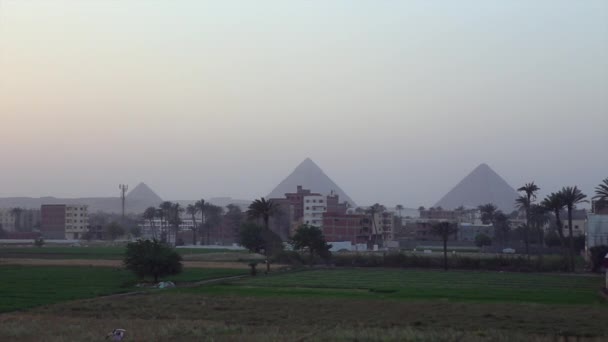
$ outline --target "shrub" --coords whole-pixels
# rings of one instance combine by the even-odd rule
[[[181,273],[182,269],[181,256],[171,248],[155,240],[139,240],[135,242],[127,244],[127,248],[123,262],[126,268],[130,270],[141,278],[148,276],[154,277],[154,281],[158,282],[159,277]]]
[[[34,239],[34,242],[33,242],[36,247],[42,247],[45,243],[44,239],[41,237]]]
[[[590,248],[591,257],[592,265],[592,271],[595,272],[599,272],[603,264],[604,260],[605,257],[608,252],[608,246],[604,245],[600,245],[602,246],[597,246]]]
[[[481,233],[479,234],[477,234],[475,238],[475,245],[478,247],[488,246],[492,244],[492,240],[491,239],[488,235]]]

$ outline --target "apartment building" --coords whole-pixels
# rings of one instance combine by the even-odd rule
[[[321,228],[323,225],[323,215],[327,210],[327,205],[326,201],[327,197],[322,195],[310,195],[304,196],[303,213],[303,223],[309,225]]]
[[[88,230],[89,225],[88,216],[88,207],[85,205],[68,205],[61,204],[57,205],[41,205],[41,219],[40,230],[44,238],[51,239],[80,239]]]
[[[40,210],[36,209],[8,208],[0,208],[0,227],[6,232],[30,232],[33,230],[38,228],[40,224]]]

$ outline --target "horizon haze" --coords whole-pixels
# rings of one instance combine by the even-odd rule
[[[608,119],[608,1],[462,1],[447,3],[422,1],[392,2],[334,1],[330,2],[166,1],[0,1],[0,145],[4,147],[0,183],[0,197],[26,196],[83,197],[119,196],[118,184],[146,183],[164,199],[191,199],[227,196],[237,199],[252,199],[266,196],[306,158],[310,158],[358,204],[402,204],[407,207],[432,206],[477,166],[485,162],[514,189],[532,180],[541,187],[539,198],[564,186],[577,185],[591,198],[595,186],[608,176],[606,150]]]

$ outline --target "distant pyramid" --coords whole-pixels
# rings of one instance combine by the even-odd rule
[[[476,207],[483,204],[492,203],[507,214],[514,211],[515,201],[518,196],[516,191],[504,180],[486,164],[481,164],[468,175],[440,200],[435,206],[440,206],[445,209],[454,209],[460,206],[469,207]]]
[[[356,206],[353,200],[337,185],[324,173],[322,169],[318,166],[309,158],[307,158],[285,179],[268,195],[268,198],[280,198],[284,197],[285,193],[292,193],[296,191],[297,187],[301,185],[304,189],[308,189],[314,192],[326,195],[330,195],[332,191],[339,196],[341,202],[347,201],[352,206]]]
[[[128,193],[126,197],[127,203],[132,202],[143,203],[150,204],[150,206],[156,206],[164,201],[151,189],[143,182],[138,184],[135,188]]]

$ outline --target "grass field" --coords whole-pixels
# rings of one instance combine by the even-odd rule
[[[131,273],[123,269],[100,267],[71,267],[57,266],[49,267],[27,266],[1,266],[0,271],[0,312],[11,311],[70,300],[94,297],[137,290],[134,286],[138,281]],[[177,282],[190,282],[245,274],[245,271],[229,269],[185,269],[183,273],[179,275],[167,277],[163,280],[169,280]]]
[[[111,268],[67,267],[0,267],[2,278],[0,285],[0,324],[0,340],[39,341],[70,341],[74,340],[103,341],[106,332],[118,327],[128,329],[128,340],[155,341],[173,340],[182,341],[212,340],[217,341],[431,341],[565,341],[569,335],[576,341],[602,341],[608,339],[608,304],[600,301],[597,293],[603,282],[603,277],[514,273],[380,269],[343,269],[309,270],[279,273],[206,286],[147,291],[143,294],[78,301],[72,300],[134,290],[134,277],[124,270]],[[243,270],[187,270],[182,275],[167,278],[179,283],[242,274]],[[25,308],[30,310],[15,312],[8,311]]]
[[[125,246],[105,247],[96,246],[94,247],[68,247],[60,246],[26,247],[3,246],[0,249],[0,258],[43,258],[66,259],[98,259],[117,260],[123,258],[126,248]],[[204,254],[227,253],[233,254],[238,253],[244,253],[244,252],[225,249],[183,248],[175,249],[184,257]]]
[[[600,301],[597,292],[603,285],[604,277],[513,273],[454,271],[445,272],[439,271],[383,269],[337,269],[327,270],[304,271],[275,276],[251,278],[234,283],[230,286],[196,288],[188,291],[197,291],[220,294],[237,294],[265,296],[311,296],[365,298],[409,299],[469,301],[544,303],[551,304],[594,304]]]

